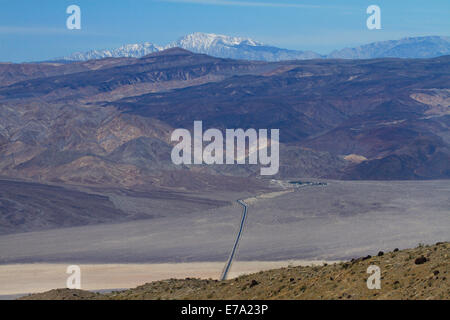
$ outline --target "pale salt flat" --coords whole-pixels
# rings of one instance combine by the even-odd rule
[[[224,262],[193,262],[191,263],[132,264],[83,264],[79,265],[81,272],[81,288],[85,290],[101,290],[127,288],[132,288],[150,282],[169,279],[197,278],[206,279],[219,279],[224,266]],[[65,288],[67,279],[70,275],[65,273],[69,264],[14,264],[10,265],[0,265],[0,300],[4,296],[20,295],[47,291],[56,288]],[[241,261],[234,264],[228,278],[233,278],[245,274],[254,273],[260,271],[291,266],[321,265],[325,261],[296,261]]]

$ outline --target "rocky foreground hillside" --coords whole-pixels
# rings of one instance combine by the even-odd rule
[[[174,279],[149,283],[133,289],[105,294],[92,293],[80,290],[58,289],[43,293],[26,296],[21,299],[158,299],[439,299],[450,300],[450,294],[450,243],[446,242],[428,246],[420,245],[416,248],[386,253],[380,252],[375,256],[362,257],[351,261],[322,266],[306,267],[291,267],[256,273],[225,281],[190,279],[178,280]],[[375,289],[369,290],[366,283],[369,276],[366,269],[371,265],[378,265],[381,270],[381,289]]]

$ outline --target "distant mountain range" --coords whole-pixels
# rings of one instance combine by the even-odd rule
[[[327,56],[327,58],[360,59],[387,58],[387,57],[402,58],[431,58],[450,54],[450,37],[430,36],[426,36],[424,37],[411,37],[398,40],[393,40],[377,42],[372,43],[354,48],[346,48],[334,51]]]
[[[376,42],[353,48],[345,48],[341,50],[336,50],[327,55],[323,55],[310,51],[302,51],[285,49],[267,45],[249,38],[244,38],[197,32],[185,36],[166,46],[160,46],[147,42],[140,44],[128,44],[115,49],[103,50],[93,50],[86,52],[76,52],[69,56],[57,59],[65,61],[83,61],[113,57],[127,57],[138,58],[156,52],[175,47],[179,47],[193,52],[207,54],[216,57],[249,60],[274,61],[294,60],[317,59],[366,59],[392,57],[397,58],[431,58],[450,54],[450,37],[435,36],[413,37],[387,41]]]

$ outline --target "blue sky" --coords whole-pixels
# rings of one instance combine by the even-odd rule
[[[38,0],[0,0],[0,61],[10,61],[14,62],[43,60],[67,55],[75,51],[86,51],[92,49],[114,48],[127,43],[138,43],[147,41],[160,45],[165,45],[190,32],[204,32],[249,37],[273,45],[285,48],[303,50],[311,50],[321,53],[327,53],[335,49],[369,43],[375,41],[397,39],[408,36],[435,35],[450,36],[450,0],[307,0],[149,0]],[[66,30],[66,8],[72,4],[80,5],[82,18],[82,30]],[[382,30],[368,30],[366,26],[366,8],[373,3],[381,7]]]

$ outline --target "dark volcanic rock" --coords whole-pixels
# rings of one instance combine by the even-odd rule
[[[422,255],[422,256],[415,259],[415,264],[422,264],[428,261],[428,259]]]

